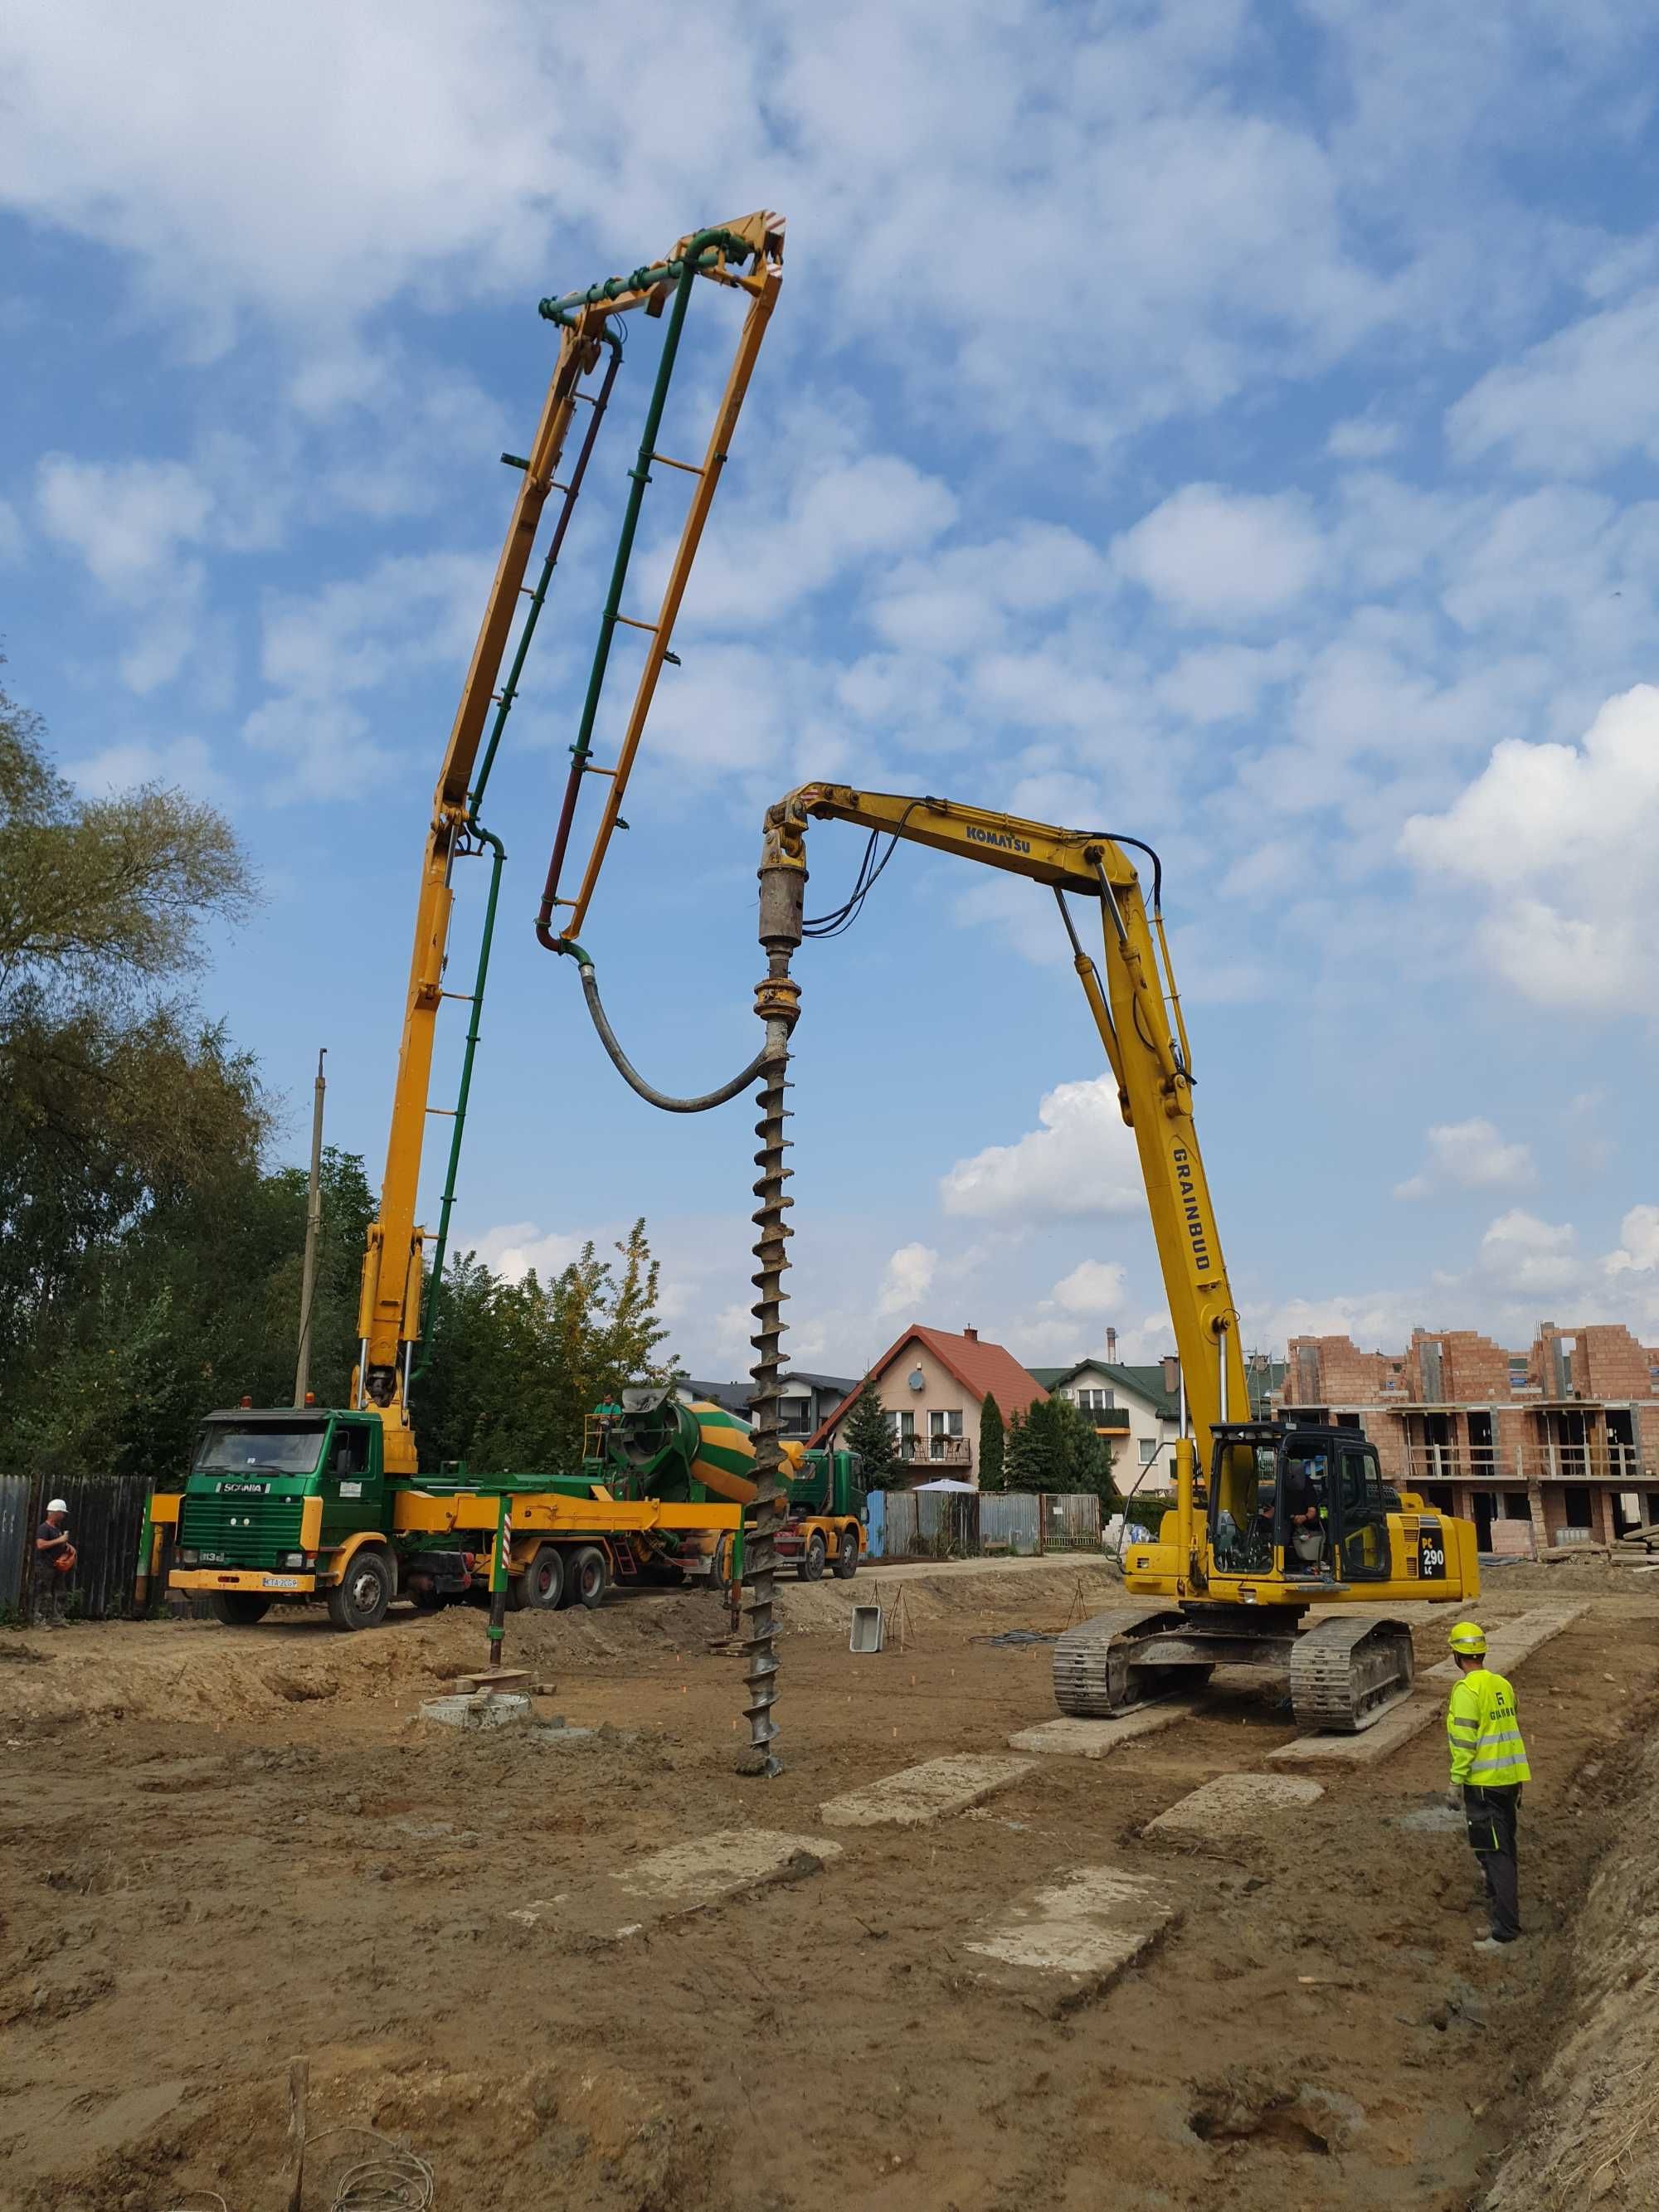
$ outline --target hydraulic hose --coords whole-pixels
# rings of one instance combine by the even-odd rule
[[[668,1096],[647,1082],[631,1064],[617,1038],[601,1003],[592,960],[578,944],[560,940],[560,948],[578,958],[580,975],[586,1003],[598,1035],[610,1059],[629,1087],[645,1101],[663,1110],[683,1114],[700,1113],[721,1105],[757,1081],[776,1054],[769,1041],[743,1071],[723,1085],[705,1094],[684,1098]]]

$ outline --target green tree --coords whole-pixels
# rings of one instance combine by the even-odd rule
[[[981,1491],[1000,1491],[1004,1487],[1006,1446],[1005,1424],[995,1395],[988,1391],[982,1401],[980,1419],[978,1455],[979,1486]]]
[[[501,1279],[468,1253],[447,1267],[431,1318],[430,1370],[410,1399],[422,1464],[464,1462],[472,1472],[574,1471],[581,1461],[585,1419],[597,1403],[613,1399],[628,1383],[670,1381],[674,1370],[658,1312],[659,1264],[651,1255],[642,1220],[616,1249],[619,1264],[599,1260],[592,1244],[546,1285],[532,1270],[517,1283]]]
[[[898,1469],[898,1458],[890,1421],[883,1405],[876,1379],[867,1376],[846,1422],[843,1435],[846,1449],[860,1454],[863,1459],[863,1479],[867,1490],[884,1490],[894,1486]]]

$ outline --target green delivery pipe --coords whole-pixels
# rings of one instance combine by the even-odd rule
[[[492,850],[492,867],[459,1089],[429,1288],[427,1292],[422,1327],[422,1362],[409,1377],[409,1389],[425,1377],[430,1364],[434,1325],[446,1255],[475,1057],[479,1040],[481,1013],[488,974],[505,852],[500,840],[480,824],[471,822],[469,832]]]

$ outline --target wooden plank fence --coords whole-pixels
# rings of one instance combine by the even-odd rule
[[[23,1475],[0,1475],[0,1608],[27,1617],[29,1609],[34,1537],[52,1497],[61,1496],[68,1505],[67,1528],[77,1555],[69,1577],[68,1600],[70,1614],[98,1620],[122,1615],[131,1611],[135,1566],[149,1484],[143,1477],[70,1477],[50,1483]]]

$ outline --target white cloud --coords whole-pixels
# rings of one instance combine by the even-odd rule
[[[156,783],[183,789],[198,797],[223,798],[226,787],[206,744],[200,738],[185,737],[162,743],[134,740],[114,744],[86,758],[64,763],[64,772],[83,791],[96,797],[128,791],[140,785]]]
[[[1494,1219],[1483,1236],[1479,1261],[1483,1270],[1498,1279],[1504,1291],[1545,1294],[1571,1289],[1580,1279],[1580,1267],[1576,1253],[1577,1232],[1571,1224],[1552,1224],[1517,1207]]]
[[[1431,1126],[1426,1133],[1430,1158],[1424,1170],[1395,1187],[1395,1197],[1408,1200],[1422,1199],[1437,1191],[1531,1187],[1538,1180],[1531,1149],[1526,1143],[1505,1141],[1492,1121],[1478,1117],[1457,1123]]]
[[[86,462],[61,453],[47,455],[39,465],[38,495],[40,520],[50,536],[77,550],[97,581],[123,598],[143,594],[178,562],[179,548],[204,541],[214,503],[212,492],[191,469],[178,461]]]
[[[1473,884],[1485,899],[1476,942],[1488,961],[1516,989],[1541,1006],[1607,1014],[1659,1008],[1659,910],[1640,895],[1659,834],[1659,689],[1644,684],[1606,702],[1579,745],[1508,739],[1496,746],[1484,771],[1443,814],[1413,816],[1400,840],[1406,856],[1425,873],[1449,883]]]
[[[878,1316],[913,1316],[933,1284],[939,1257],[937,1250],[914,1241],[893,1251],[884,1270],[875,1310]]]
[[[1644,1204],[1633,1206],[1624,1216],[1620,1225],[1620,1246],[1603,1260],[1602,1266],[1607,1275],[1659,1272],[1659,1206]]]
[[[546,1231],[534,1222],[521,1221],[496,1225],[466,1241],[465,1249],[473,1250],[484,1264],[509,1280],[518,1281],[533,1269],[544,1285],[579,1258],[587,1238],[582,1235]]]
[[[1295,603],[1315,584],[1323,561],[1322,541],[1308,501],[1294,492],[1270,496],[1234,493],[1216,483],[1193,483],[1176,493],[1116,540],[1112,552],[1119,571],[1165,605],[1177,621],[1226,626],[1260,618]]]
[[[1068,1314],[1094,1316],[1115,1313],[1122,1302],[1127,1285],[1127,1271],[1121,1263],[1085,1260],[1054,1286],[1051,1295],[1053,1302]]]
[[[1042,1097],[1038,1107],[1039,1127],[1008,1146],[993,1146],[954,1164],[940,1182],[941,1200],[947,1215],[1042,1219],[1138,1212],[1146,1204],[1133,1136],[1122,1122],[1114,1078],[1107,1075],[1060,1085]]]
[[[1382,459],[1396,450],[1402,440],[1399,426],[1374,416],[1347,418],[1334,425],[1327,437],[1326,452],[1334,459],[1350,461],[1370,461]]]
[[[1563,330],[1530,350],[1520,362],[1492,368],[1448,413],[1446,428],[1454,453],[1466,462],[1498,452],[1521,468],[1548,474],[1593,474],[1632,450],[1659,459],[1659,397],[1651,368],[1659,343],[1659,291],[1649,291]]]

